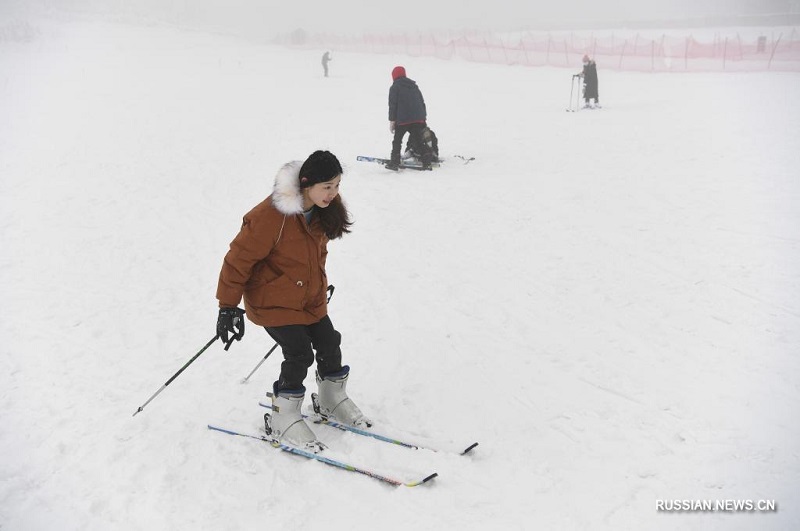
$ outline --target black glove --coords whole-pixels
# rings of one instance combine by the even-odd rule
[[[236,307],[225,307],[220,309],[216,328],[218,337],[226,344],[225,348],[226,352],[234,340],[242,340],[245,329],[244,310]],[[232,335],[229,341],[228,337],[229,331]]]

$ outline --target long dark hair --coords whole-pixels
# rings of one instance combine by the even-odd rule
[[[301,188],[306,188],[318,183],[330,181],[343,173],[341,165],[337,158],[328,151],[318,150],[311,154],[302,165],[299,174]],[[337,195],[327,208],[316,208],[315,212],[326,235],[330,239],[340,238],[343,234],[351,232],[349,228],[353,223],[340,195]]]
[[[335,239],[340,238],[343,234],[351,232],[349,228],[353,223],[350,218],[350,215],[344,203],[338,194],[327,208],[316,208],[314,216],[319,216],[320,223],[325,233],[329,239]]]

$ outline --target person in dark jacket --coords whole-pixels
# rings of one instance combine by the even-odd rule
[[[588,55],[583,55],[583,69],[580,75],[584,81],[584,97],[585,101],[584,108],[588,108],[593,107],[600,108],[599,99],[598,79],[597,74],[596,64],[594,60],[590,59]],[[594,99],[594,105],[591,105],[590,100]]]
[[[409,133],[411,143],[421,154],[423,168],[431,169],[432,154],[430,147],[423,141],[423,132],[426,128],[427,113],[424,98],[416,82],[407,77],[404,66],[396,66],[392,71],[393,83],[389,90],[388,107],[389,130],[394,134],[390,161],[385,167],[397,171],[401,160],[400,153],[405,134]]]
[[[328,69],[328,64],[332,59],[330,52],[331,51],[326,51],[323,55],[321,61],[324,71],[324,77],[328,77],[329,70]]]
[[[302,405],[306,391],[304,383],[308,370],[316,358],[319,413],[345,424],[368,427],[371,423],[347,395],[346,387],[351,368],[342,364],[341,335],[334,327],[328,314],[326,263],[328,242],[350,232],[350,216],[338,192],[343,170],[338,160],[331,152],[319,150],[313,153],[304,162],[294,161],[283,166],[276,176],[272,194],[245,215],[241,228],[224,258],[217,289],[219,308],[217,335],[228,347],[235,340],[241,340],[244,334],[245,315],[253,323],[264,328],[282,349],[284,357],[279,376],[272,386],[272,412],[267,428],[271,436],[281,442],[316,452],[324,448],[302,417]],[[238,308],[243,298],[245,309]]]

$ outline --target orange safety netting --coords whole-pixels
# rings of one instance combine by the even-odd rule
[[[632,71],[664,72],[755,71],[800,71],[800,33],[793,29],[783,29],[766,35],[742,36],[737,32],[724,35],[718,32],[711,37],[678,36],[663,34],[657,37],[634,35],[555,34],[526,32],[503,34],[484,32],[466,32],[456,35],[448,33],[427,33],[380,35],[369,34],[353,37],[325,34],[303,35],[301,40],[295,35],[282,37],[278,43],[294,47],[309,48],[326,48],[352,52],[434,57],[442,59],[461,59],[475,62],[529,66],[576,67],[586,53],[605,69]]]

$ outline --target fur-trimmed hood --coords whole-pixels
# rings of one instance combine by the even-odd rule
[[[303,194],[300,187],[299,173],[303,163],[302,161],[291,161],[282,166],[275,178],[275,182],[273,187],[272,202],[275,208],[281,213],[287,215],[291,215],[298,214],[303,212]]]

